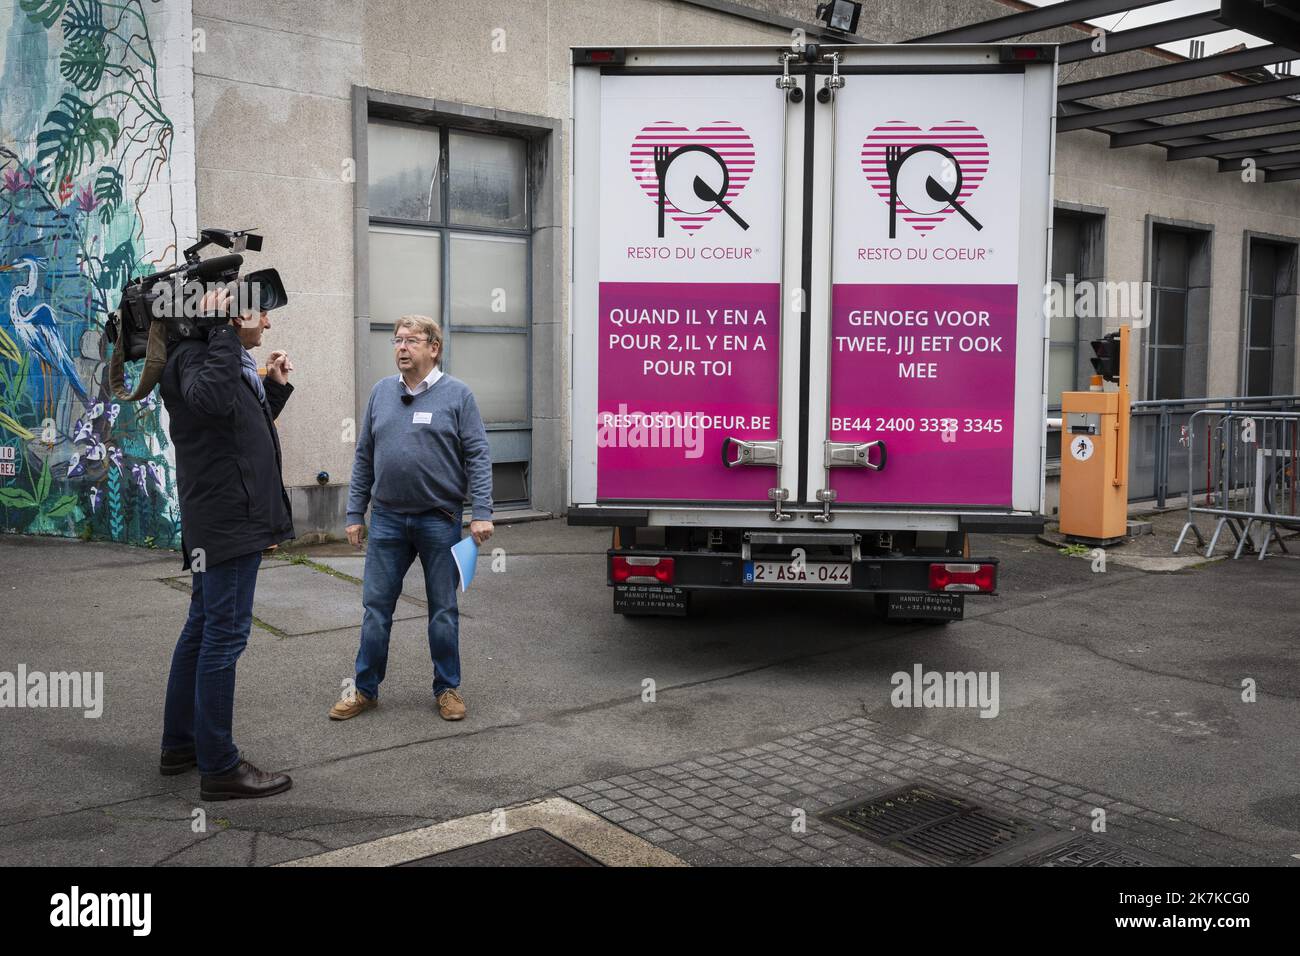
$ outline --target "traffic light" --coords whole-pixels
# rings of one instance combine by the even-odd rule
[[[1094,353],[1091,363],[1095,371],[1106,381],[1118,382],[1120,374],[1120,366],[1121,354],[1119,332],[1112,332],[1097,340],[1092,340],[1090,344]]]

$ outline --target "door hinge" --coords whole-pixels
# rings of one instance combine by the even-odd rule
[[[818,490],[815,495],[816,499],[822,503],[822,511],[812,516],[812,520],[827,524],[835,519],[830,507],[837,497],[836,491],[830,488],[830,472],[831,468],[862,467],[877,471],[883,470],[887,459],[885,443],[881,440],[871,442],[860,443],[824,441],[824,467],[826,471],[826,483],[828,487]],[[871,459],[872,450],[879,450],[878,461],[873,463]]]
[[[796,514],[783,511],[781,503],[789,499],[789,491],[784,488],[772,488],[768,490],[768,499],[774,502],[774,509],[770,517],[774,521],[785,521],[796,519]]]

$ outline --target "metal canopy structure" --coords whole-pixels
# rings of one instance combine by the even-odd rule
[[[1090,35],[1058,46],[1061,65],[1095,59],[1104,64],[1116,54],[1236,28],[1267,42],[1262,46],[1230,49],[1211,56],[1184,59],[1161,49],[1157,54],[1171,63],[1137,70],[1116,70],[1105,75],[1059,85],[1057,132],[1088,128],[1109,134],[1112,149],[1154,144],[1165,148],[1170,161],[1198,158],[1216,159],[1221,172],[1239,172],[1250,164],[1259,170],[1258,177],[1268,182],[1300,182],[1300,129],[1269,129],[1300,122],[1300,79],[1267,67],[1300,58],[1300,0],[1220,0],[1220,9],[1099,35],[1085,21],[1155,5],[1159,0],[1067,0],[1050,6],[1035,8],[917,38],[911,42],[965,43],[1010,40],[1070,25]],[[1171,96],[1154,94],[1154,87],[1219,76],[1226,85],[1207,92]],[[1124,94],[1128,102],[1096,104],[1087,100]],[[1231,115],[1184,115],[1233,108]],[[1176,115],[1179,121],[1162,121]]]

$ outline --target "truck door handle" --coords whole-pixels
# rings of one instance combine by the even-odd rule
[[[781,439],[770,441],[745,441],[726,436],[723,440],[721,448],[722,462],[725,468],[732,468],[742,465],[752,465],[774,467],[781,467]],[[734,457],[731,453],[734,446],[737,453]]]
[[[867,443],[825,442],[825,468],[850,467],[863,467],[877,471],[884,471],[887,461],[887,447],[882,439]],[[878,463],[872,463],[870,459],[873,448],[879,451]]]

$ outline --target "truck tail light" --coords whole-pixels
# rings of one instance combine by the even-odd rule
[[[994,592],[996,585],[996,564],[960,563],[945,563],[943,564],[931,564],[929,570],[929,586],[932,591],[959,592]]]
[[[674,559],[670,557],[636,556],[616,556],[612,558],[611,575],[614,583],[640,584],[672,584],[674,580]]]

